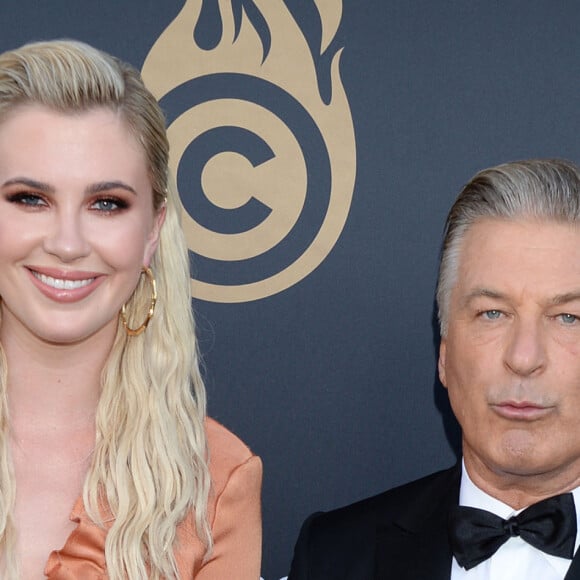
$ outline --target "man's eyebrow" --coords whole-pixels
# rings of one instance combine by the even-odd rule
[[[462,302],[461,300],[463,306],[467,306],[476,299],[481,298],[489,298],[499,300],[506,300],[505,295],[497,291],[487,288],[476,288],[471,291],[463,297]]]
[[[138,195],[135,189],[129,185],[122,181],[105,181],[103,182],[98,182],[89,186],[85,191],[89,194],[94,194],[103,193],[111,190],[118,189],[122,189],[128,191],[134,195]]]
[[[506,300],[505,294],[486,288],[477,288],[468,293],[462,300],[462,305],[467,306],[474,300],[481,297],[485,297],[500,300]],[[580,290],[578,290],[556,295],[547,301],[548,305],[556,306],[569,303],[575,301],[580,301]]]
[[[550,299],[548,302],[551,305],[555,305],[555,306],[564,304],[578,300],[580,300],[580,290],[557,295]]]
[[[28,178],[24,177],[16,177],[11,179],[10,179],[3,183],[3,186],[19,185],[23,185],[31,189],[46,193],[54,193],[54,188],[49,184]]]

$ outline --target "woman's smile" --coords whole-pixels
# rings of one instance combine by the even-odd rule
[[[88,296],[104,281],[105,277],[96,273],[73,271],[60,274],[53,273],[49,274],[39,268],[27,267],[31,275],[31,281],[39,290],[46,297],[56,302],[67,303],[72,303],[82,300]]]

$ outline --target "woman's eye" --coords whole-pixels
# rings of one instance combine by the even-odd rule
[[[20,193],[16,194],[12,194],[7,198],[9,202],[17,204],[31,207],[35,208],[36,207],[46,206],[47,204],[45,200],[40,196],[35,194],[29,193]]]
[[[104,213],[110,213],[115,212],[121,209],[125,209],[128,205],[123,201],[118,199],[106,198],[95,200],[91,206],[92,208]]]

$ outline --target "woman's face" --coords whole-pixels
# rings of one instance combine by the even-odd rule
[[[76,114],[63,114],[38,106],[28,106],[17,109],[0,124],[0,295],[2,299],[2,338],[15,331],[53,343],[76,343],[99,333],[115,333],[120,307],[131,295],[138,281],[142,266],[149,264],[157,245],[164,212],[155,213],[144,151],[116,113],[104,108]]]

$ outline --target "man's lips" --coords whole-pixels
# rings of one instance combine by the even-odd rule
[[[502,402],[491,405],[492,409],[499,415],[504,418],[512,420],[525,421],[534,421],[545,417],[553,411],[554,406],[540,404],[527,401],[502,401]]]

